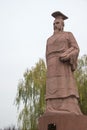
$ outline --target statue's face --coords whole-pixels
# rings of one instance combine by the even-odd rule
[[[63,20],[61,19],[55,19],[53,25],[54,30],[59,30],[59,31],[63,30]]]

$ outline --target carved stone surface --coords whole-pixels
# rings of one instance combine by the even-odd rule
[[[73,74],[72,68],[71,68],[73,63],[74,65],[75,63],[73,62],[77,62],[75,58],[77,57],[79,50],[77,43],[74,38],[72,34],[73,33],[67,32],[61,32],[60,34],[54,35],[48,39],[47,44],[46,54],[47,64],[47,80],[46,95],[46,99],[51,98],[61,98],[67,97],[71,95],[76,95],[74,96],[78,97],[78,94],[76,85],[75,80]],[[69,59],[65,62],[64,62],[60,60],[61,56],[63,53],[67,53],[68,56],[69,54]],[[70,63],[71,61],[69,60],[72,60],[72,63],[71,65]]]
[[[56,112],[60,113],[61,112],[66,113],[82,114],[79,107],[78,103],[78,99],[79,97],[77,88],[73,73],[74,73],[75,70],[77,66],[77,60],[79,52],[79,48],[76,40],[71,32],[66,32],[63,30],[64,26],[64,20],[68,17],[59,12],[55,12],[57,13],[53,13],[52,16],[55,17],[54,24],[53,22],[54,32],[52,36],[51,36],[47,39],[46,50],[46,55],[47,71],[46,90],[46,112]]]
[[[44,114],[43,116],[39,118],[39,121],[38,130],[48,130],[48,125],[51,124],[55,124],[56,126],[56,130],[87,130],[87,116],[82,115],[78,115],[77,117],[77,115],[67,114],[61,114],[51,113],[47,113],[49,114]],[[49,129],[52,130],[54,129]]]

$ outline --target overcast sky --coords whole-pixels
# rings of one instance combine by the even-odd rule
[[[52,35],[53,31],[53,25],[54,18],[50,15],[55,11],[60,11],[70,18],[69,19],[65,21],[65,31],[69,31],[73,33],[77,41],[80,48],[80,56],[81,56],[87,53],[87,4],[87,0],[0,0],[0,128],[2,128],[8,126],[12,124],[15,125],[17,121],[17,114],[16,107],[13,105],[14,101],[17,91],[17,87],[19,80],[23,78],[23,74],[26,70],[27,68],[29,69],[33,66],[34,66],[36,62],[38,62],[39,58],[44,58],[45,60],[45,53],[46,41],[49,36]]]

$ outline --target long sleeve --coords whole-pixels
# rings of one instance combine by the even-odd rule
[[[68,32],[68,43],[69,47],[61,56],[61,61],[69,61],[69,62],[71,66],[71,70],[74,71],[77,67],[77,60],[79,52],[79,47],[72,33],[70,32]]]
[[[74,71],[77,67],[77,60],[79,53],[79,47],[72,33],[71,32],[67,33],[69,34],[69,37],[70,49],[72,48],[72,49],[69,55],[70,59],[70,62],[72,71]]]

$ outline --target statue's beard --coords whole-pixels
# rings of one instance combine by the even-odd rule
[[[54,31],[62,31],[62,27],[58,28],[55,26],[54,27]]]
[[[58,32],[57,31],[59,32],[63,30],[60,28],[56,28],[55,26],[54,31],[54,32]]]
[[[58,27],[54,26],[54,30],[57,30],[57,28]]]

